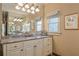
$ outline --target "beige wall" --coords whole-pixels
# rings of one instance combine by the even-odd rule
[[[60,11],[61,27],[61,34],[57,36],[53,36],[54,40],[54,52],[60,55],[79,55],[79,30],[64,30],[64,15],[75,13],[78,13],[79,15],[79,4],[55,4],[51,3],[53,4],[45,4],[45,20],[44,18],[45,24],[45,31],[47,31],[47,17],[48,13],[52,10],[52,11],[55,10],[59,9]]]

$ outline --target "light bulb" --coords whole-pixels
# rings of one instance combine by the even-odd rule
[[[33,11],[30,13],[35,14],[35,12]]]
[[[35,8],[37,9],[34,11],[39,12],[40,11],[39,8]]]
[[[32,11],[29,9],[26,11],[29,13]]]
[[[18,3],[19,6],[23,6],[23,3]]]
[[[18,10],[20,9],[20,6],[18,6],[14,7]]]
[[[32,5],[31,10],[35,10],[35,7],[33,6]]]
[[[16,17],[13,21],[17,21]]]
[[[18,22],[20,19],[17,19]]]
[[[11,24],[14,24],[12,21]]]
[[[25,8],[29,8],[29,5],[27,4],[26,3]]]
[[[22,22],[24,20],[20,19],[19,21]]]
[[[26,11],[26,10],[23,6],[22,11]]]

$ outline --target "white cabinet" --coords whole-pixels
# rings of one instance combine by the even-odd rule
[[[16,43],[5,44],[4,43],[3,48],[4,55],[11,56],[22,56],[23,54],[23,42],[18,42]]]
[[[40,56],[52,54],[52,38],[45,38],[43,39],[38,39],[26,41],[19,42],[6,44],[3,44],[3,55],[8,56]]]
[[[33,56],[34,54],[34,50],[33,52],[34,48],[33,45],[34,47],[32,39],[31,41],[30,41],[25,41],[24,44],[24,55],[27,56]]]
[[[40,40],[33,40],[24,42],[24,55],[29,56],[41,56],[42,55],[42,51],[43,45],[42,47],[43,42],[42,39],[38,39]]]
[[[7,51],[7,56],[23,56],[23,50],[19,49],[15,50],[13,50]]]
[[[43,54],[43,39],[38,39],[40,40],[34,40],[34,55],[37,56],[42,56]]]
[[[53,49],[52,44],[52,38],[44,38],[44,39],[43,43],[44,41],[43,53],[44,55],[48,55],[51,54],[52,56],[52,50],[53,52],[52,47]]]

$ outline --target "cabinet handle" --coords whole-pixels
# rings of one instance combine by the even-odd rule
[[[23,51],[23,49],[20,50]]]
[[[50,44],[47,45],[50,46]]]
[[[50,45],[49,43],[48,46]]]
[[[48,51],[49,53],[49,50]]]
[[[18,46],[13,46],[16,47]]]
[[[33,47],[38,47],[36,45]]]

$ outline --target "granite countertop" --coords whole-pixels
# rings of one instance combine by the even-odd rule
[[[2,44],[6,44],[15,42],[26,41],[31,40],[35,40],[48,37],[49,36],[34,36],[36,37],[32,36],[30,37],[16,37],[18,38],[14,37],[10,37],[5,39],[2,39],[0,42]]]

